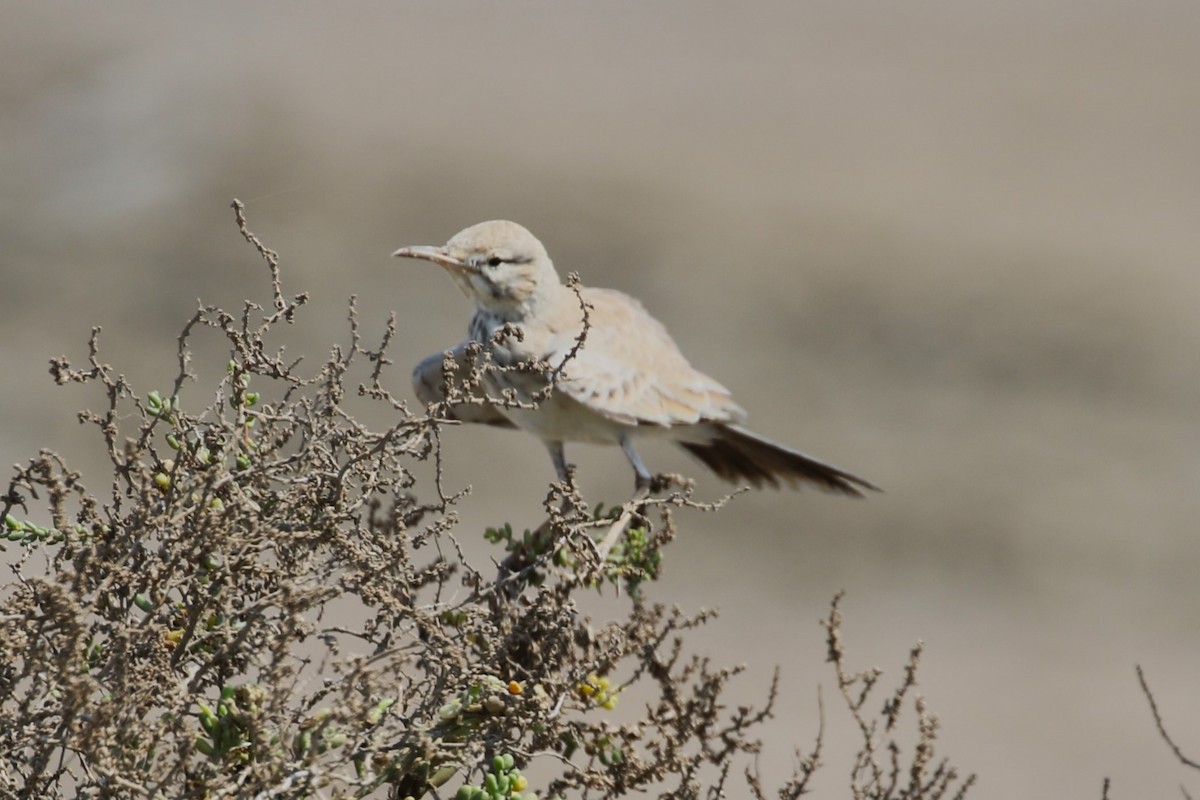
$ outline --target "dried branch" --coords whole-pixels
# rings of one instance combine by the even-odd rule
[[[1135,666],[1140,685],[1150,707],[1156,726],[1161,737],[1168,745],[1181,763],[1193,769],[1200,769],[1200,763],[1186,756],[1182,750],[1171,737],[1167,731],[1155,698],[1149,687],[1142,668],[1139,664]]]

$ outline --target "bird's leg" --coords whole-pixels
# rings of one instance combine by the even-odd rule
[[[635,486],[636,494],[648,493],[652,482],[652,476],[633,446],[632,437],[624,435],[620,440],[621,448],[634,469],[636,474]]]
[[[511,600],[521,593],[524,584],[506,583],[511,575],[529,566],[541,551],[550,545],[553,536],[555,517],[552,511],[551,516],[534,530],[532,535],[533,547],[531,553],[529,548],[516,548],[501,562],[497,583],[506,586],[504,592],[495,596]],[[560,518],[566,515],[572,507],[571,495],[575,493],[570,469],[565,459],[564,447],[561,441],[543,440],[553,462],[557,478],[564,486],[566,490],[561,502],[559,513]]]
[[[552,459],[557,477],[559,481],[565,484],[569,482],[570,478],[569,470],[565,458],[564,447],[562,441],[545,441],[544,443],[548,450]]]
[[[572,506],[571,496],[577,496],[572,472],[565,458],[563,441],[544,441],[552,460],[558,480],[566,489],[567,494],[564,495],[559,509],[565,514]]]

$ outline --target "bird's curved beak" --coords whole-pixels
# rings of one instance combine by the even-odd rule
[[[449,255],[445,247],[429,246],[412,246],[400,248],[393,253],[393,257],[414,258],[429,261],[445,268],[456,271],[473,271],[472,266]]]

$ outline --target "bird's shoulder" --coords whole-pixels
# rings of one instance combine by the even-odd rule
[[[593,349],[598,351],[604,348],[615,348],[667,359],[686,361],[680,349],[664,325],[650,313],[638,299],[619,290],[602,288],[582,287],[580,294],[588,308],[589,340],[594,334]],[[576,311],[578,319],[583,319]]]

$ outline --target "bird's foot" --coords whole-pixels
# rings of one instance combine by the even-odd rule
[[[634,499],[665,493],[673,488],[680,489],[686,491],[692,487],[693,481],[678,474],[670,473],[661,473],[656,475],[637,476],[635,480],[635,490]]]

